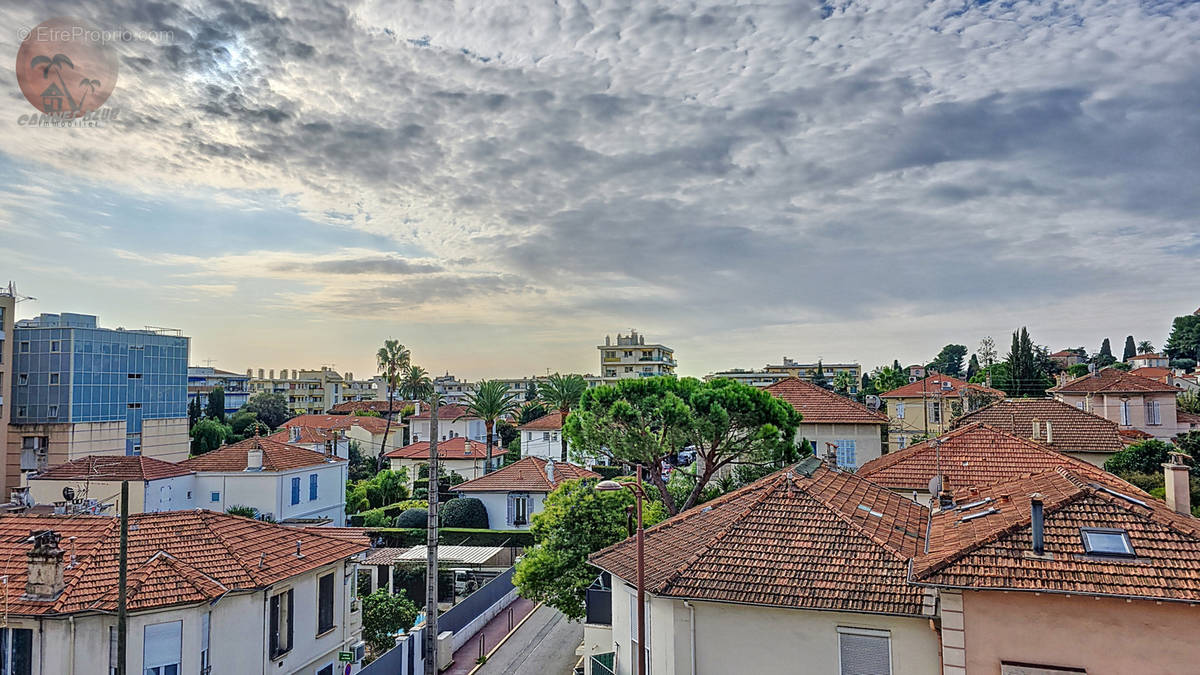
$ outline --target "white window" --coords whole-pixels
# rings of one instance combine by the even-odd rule
[[[935,401],[928,404],[928,408],[929,422],[933,424],[941,424],[941,409],[940,402]]]
[[[1130,419],[1130,406],[1128,401],[1122,401],[1120,405],[1120,424],[1127,426],[1131,424]]]
[[[1149,425],[1161,425],[1160,409],[1160,405],[1158,401],[1149,401],[1145,403],[1146,411],[1146,423]]]
[[[630,654],[633,660],[632,667],[635,673],[637,669],[638,631],[638,606],[636,593],[629,594],[630,620],[631,646]],[[645,651],[646,671],[647,675],[651,672],[651,651],[650,646],[652,642],[651,637],[651,607],[648,597],[645,604],[645,628],[646,640]]]
[[[527,495],[522,493],[510,493],[508,497],[508,524],[520,526],[525,525],[529,523],[529,499]]]
[[[856,457],[856,440],[844,439],[846,440],[835,440],[834,442],[837,447],[837,463],[839,467],[852,468],[857,468]]]
[[[543,432],[542,436],[542,440],[546,442],[550,441],[550,433],[548,432]]]
[[[200,675],[210,675],[211,671],[210,644],[210,633],[211,611],[202,615],[201,624],[200,669]]]
[[[110,625],[108,639],[109,644],[108,671],[108,675],[117,675],[118,671],[118,649],[117,628]]]
[[[898,402],[895,404],[896,416],[899,418],[905,418],[905,402]]]
[[[146,625],[144,631],[143,654],[143,669],[144,675],[179,675],[181,658],[182,630],[182,621]]]
[[[907,438],[901,435],[898,440],[898,445],[900,449],[904,449],[907,445]]]
[[[33,633],[32,629],[2,628],[0,632],[0,672],[4,675],[31,675],[34,671],[34,665],[32,657]]]
[[[838,626],[837,630],[839,642],[839,662],[841,675],[891,675],[890,645],[890,633],[886,631]]]

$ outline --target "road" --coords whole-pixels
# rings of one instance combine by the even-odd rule
[[[546,605],[537,609],[478,671],[476,675],[570,675],[579,658],[574,652],[583,639],[583,623],[569,623],[563,614]]]

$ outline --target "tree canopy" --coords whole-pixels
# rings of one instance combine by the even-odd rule
[[[560,611],[571,619],[578,620],[584,616],[584,600],[586,588],[598,577],[598,571],[587,563],[588,556],[629,536],[627,508],[634,504],[635,497],[630,490],[594,491],[595,480],[571,480],[564,482],[546,497],[542,512],[533,515],[531,529],[535,544],[517,565],[514,581],[522,597],[542,601]],[[662,520],[665,514],[659,502],[645,500],[644,505],[644,523],[647,527]]]
[[[1046,374],[1048,358],[1042,351],[1035,347],[1026,328],[1024,327],[1013,333],[1011,346],[1005,362],[1007,369],[1004,379],[1000,377],[1000,370],[992,370],[993,387],[1001,389],[1012,397],[1043,397],[1052,380]]]
[[[731,463],[781,455],[794,448],[800,414],[789,404],[761,389],[724,378],[703,382],[692,378],[656,377],[623,379],[614,384],[589,389],[584,394],[579,407],[568,419],[564,433],[578,452],[612,458],[616,463],[641,464],[648,469],[648,476],[672,514],[676,510],[659,469],[667,457],[689,445],[695,448],[701,469],[695,476],[695,485],[679,510],[690,508],[695,503],[714,474]]]
[[[894,367],[885,367],[877,370],[873,376],[872,383],[879,394],[883,394],[905,385],[908,383],[908,377],[902,370]]]
[[[205,412],[205,416],[223,423],[226,421],[225,404],[225,397],[223,387],[216,387],[208,394]]]
[[[255,413],[259,421],[265,424],[271,429],[276,429],[292,417],[285,398],[282,394],[264,391],[253,395],[241,410]]]
[[[1174,318],[1171,332],[1164,349],[1165,354],[1172,359],[1192,359],[1200,361],[1200,315],[1193,314]]]
[[[222,446],[233,433],[229,425],[224,424],[214,419],[206,418],[199,421],[191,430],[191,455],[200,455],[211,451]]]
[[[932,362],[928,364],[927,368],[943,374],[958,377],[963,377],[963,360],[968,350],[965,345],[953,344],[946,344]]]
[[[384,588],[362,598],[363,613],[362,618],[362,638],[370,647],[373,654],[377,657],[391,649],[395,644],[393,636],[414,626],[418,615],[418,607],[404,594],[392,595]]]
[[[1129,335],[1126,339],[1123,351],[1122,361],[1127,361],[1137,354],[1135,341],[1133,336]]]

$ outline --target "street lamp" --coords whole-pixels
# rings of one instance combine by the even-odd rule
[[[645,494],[641,482],[642,467],[639,463],[635,481],[619,481],[607,480],[599,482],[594,488],[599,491],[618,491],[622,489],[629,489],[636,495],[636,542],[637,606],[637,628],[639,655],[638,653],[638,675],[643,675],[647,674],[646,663],[645,604],[644,597],[644,538],[643,505]]]

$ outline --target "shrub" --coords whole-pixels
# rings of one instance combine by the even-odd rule
[[[591,469],[602,476],[602,480],[612,480],[622,475],[623,472],[621,467],[617,466],[593,466]]]
[[[1170,444],[1159,440],[1146,440],[1131,445],[1125,449],[1112,455],[1105,463],[1103,468],[1107,471],[1123,477],[1128,474],[1162,474],[1162,464],[1169,460],[1168,453],[1176,449]]]
[[[397,516],[394,523],[394,527],[405,528],[419,528],[426,527],[428,523],[428,511],[424,508],[411,508],[404,511]]]
[[[372,510],[363,514],[362,523],[362,527],[386,527],[390,524],[389,519],[381,510]]]
[[[487,510],[480,499],[468,497],[460,497],[445,502],[440,512],[442,526],[448,527],[459,527],[466,528],[487,529],[489,525]]]
[[[249,518],[255,518],[257,515],[257,510],[253,507],[245,505],[231,505],[226,510],[227,514]]]

